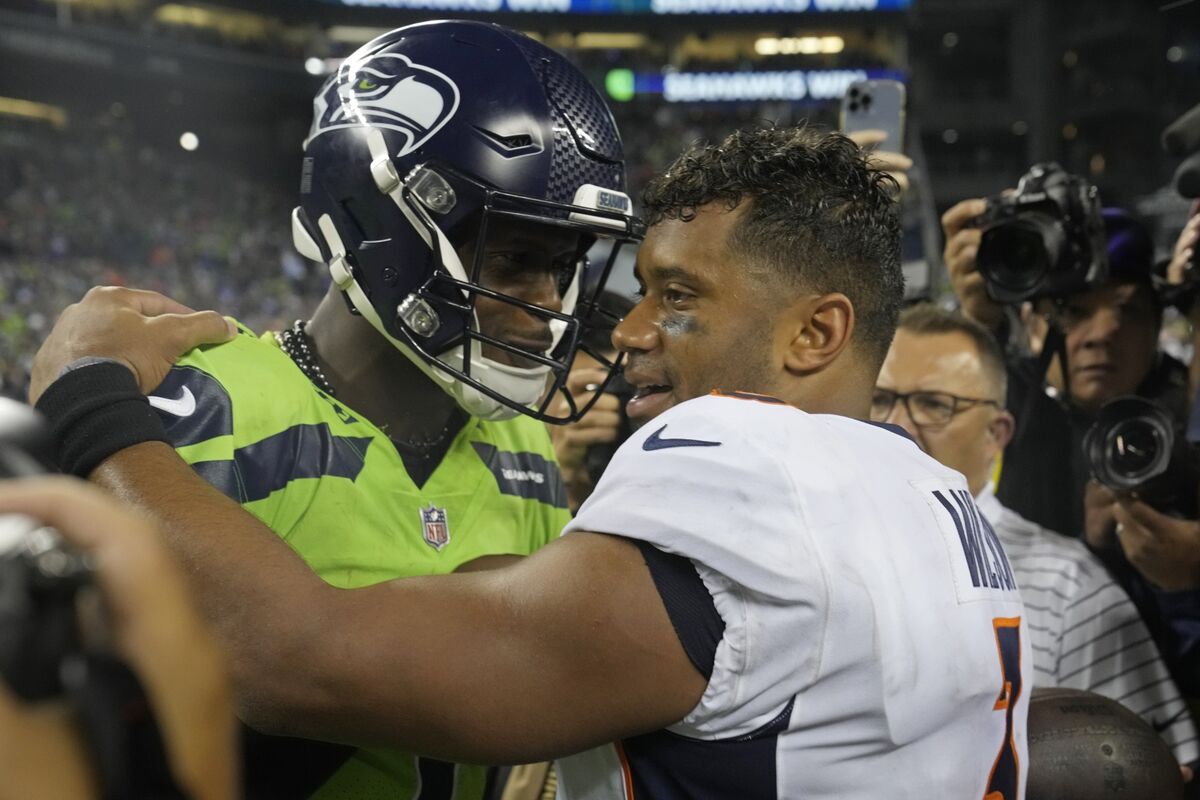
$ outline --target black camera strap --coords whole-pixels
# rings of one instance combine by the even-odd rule
[[[1038,399],[1038,394],[1044,390],[1050,365],[1055,355],[1059,356],[1063,379],[1062,402],[1069,403],[1070,397],[1068,360],[1065,334],[1058,320],[1052,314],[1048,320],[1048,327],[1042,348],[1036,359],[1034,372],[1032,389],[1027,394],[1017,417],[1018,429],[1016,439],[1021,442],[1030,428],[1028,420],[1032,419]]]

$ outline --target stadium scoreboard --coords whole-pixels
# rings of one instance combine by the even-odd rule
[[[686,15],[691,14],[775,14],[898,11],[909,8],[912,0],[323,0],[327,3],[351,7],[364,7],[451,12],[491,13],[496,12],[541,13]]]

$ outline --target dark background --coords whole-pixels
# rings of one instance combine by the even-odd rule
[[[288,213],[296,195],[300,148],[320,78],[305,69],[312,58],[329,67],[376,32],[418,20],[457,15],[494,20],[533,34],[570,55],[602,90],[612,68],[653,76],[668,70],[712,72],[777,70],[886,69],[906,74],[909,96],[909,153],[917,160],[913,189],[905,199],[906,267],[912,296],[945,294],[937,216],[960,198],[992,194],[1012,184],[1035,161],[1054,160],[1096,182],[1106,205],[1125,205],[1151,223],[1164,255],[1183,223],[1189,205],[1170,188],[1177,161],[1163,154],[1158,139],[1165,125],[1200,99],[1200,3],[1133,0],[914,0],[902,10],[721,15],[456,13],[347,6],[321,0],[166,3],[149,0],[5,0],[0,12],[0,394],[21,395],[28,361],[56,312],[98,281],[161,289],[193,305],[217,307],[262,330],[304,315],[324,290],[324,273],[291,251]],[[837,100],[676,104],[648,95],[611,103],[624,135],[633,192],[692,140],[714,138],[758,120],[836,125]],[[754,44],[762,36],[839,36],[845,45],[839,54],[761,56]],[[200,145],[192,152],[179,147],[183,132],[195,133]]]

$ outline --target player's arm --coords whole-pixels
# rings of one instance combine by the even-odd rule
[[[362,743],[382,743],[458,761],[516,763],[559,755],[680,720],[696,705],[707,683],[684,653],[638,548],[621,538],[575,533],[504,569],[451,576],[408,579],[351,591],[326,586],[276,535],[199,477],[164,443],[144,443],[110,457],[91,477],[157,519],[184,564],[203,608],[228,652],[241,711],[248,722],[273,732]]]
[[[402,580],[358,590],[342,591],[325,611],[329,630],[314,644],[303,684],[317,691],[284,698],[286,714],[297,727],[290,733],[386,743],[449,760],[479,763],[519,763],[554,758],[679,722],[698,704],[708,682],[686,656],[639,549],[626,539],[599,534],[575,533],[554,542],[515,565],[493,572]]]
[[[163,441],[145,441],[106,456],[88,475],[160,523],[169,545],[182,561],[201,605],[228,654],[241,709],[251,724],[308,735],[387,741],[467,761],[521,761],[570,750],[622,733],[651,729],[683,717],[697,702],[706,683],[684,655],[647,570],[633,546],[609,537],[578,535],[512,568],[443,578],[416,579],[350,592],[328,587],[270,530],[198,476]],[[234,331],[212,312],[196,314],[155,293],[110,289],[93,292],[63,313],[37,355],[31,401],[80,358],[121,355],[143,393],[154,389],[182,353],[202,342],[227,341]]]

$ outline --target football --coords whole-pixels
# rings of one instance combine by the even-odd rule
[[[1183,800],[1184,785],[1179,766],[1167,745],[1152,727],[1118,702],[1090,692],[1060,688],[1034,689],[1031,697],[1029,715],[1029,764],[1027,800],[1092,800],[1096,798],[1140,800]]]

